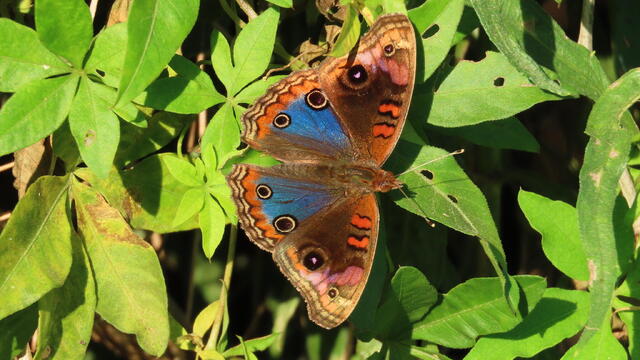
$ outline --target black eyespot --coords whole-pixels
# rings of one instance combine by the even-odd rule
[[[338,290],[334,287],[333,287],[328,290],[328,296],[331,298],[335,298],[338,294]]]
[[[367,81],[368,77],[368,75],[365,68],[361,65],[355,65],[349,69],[347,73],[349,81],[350,81],[354,84],[358,85],[363,83]]]
[[[306,98],[306,103],[312,108],[316,110],[320,110],[326,107],[328,104],[327,98],[325,96],[319,89],[314,89],[307,94],[305,100]]]
[[[308,270],[312,271],[316,270],[321,267],[324,263],[324,260],[322,256],[318,253],[314,251],[309,251],[311,252],[307,253],[303,259],[303,264]]]
[[[290,116],[284,113],[280,113],[275,117],[273,121],[273,125],[278,128],[285,128],[290,125],[291,121],[291,120]]]
[[[272,195],[272,191],[270,187],[264,184],[259,184],[256,188],[256,192],[259,198],[264,199],[269,199]]]
[[[390,56],[394,54],[395,52],[395,47],[392,45],[394,44],[389,44],[385,46],[384,47],[383,49],[386,56]]]
[[[274,221],[273,224],[277,231],[278,231],[282,233],[286,233],[290,232],[296,228],[297,224],[296,219],[289,215],[280,215],[282,216],[278,216]]]

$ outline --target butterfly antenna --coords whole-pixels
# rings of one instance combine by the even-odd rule
[[[453,156],[458,155],[464,153],[464,149],[459,149],[457,150],[428,161],[419,165],[413,167],[401,173],[396,175],[396,176],[400,176],[416,170],[421,168],[431,163],[439,161],[450,156]]]
[[[431,220],[428,217],[426,213],[419,204],[414,198],[408,196],[402,188],[401,187],[397,189],[403,194],[403,196],[406,198],[415,205],[418,210],[422,213],[423,217],[429,226],[434,227],[435,227],[435,223]]]

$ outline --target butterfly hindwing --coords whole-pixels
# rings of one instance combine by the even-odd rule
[[[265,250],[272,251],[275,244],[312,215],[335,202],[338,198],[335,191],[320,182],[314,182],[303,179],[307,172],[285,164],[267,168],[250,165],[240,164],[234,166],[228,177],[228,182],[232,189],[233,198],[238,210],[239,219],[249,238]]]
[[[295,286],[305,299],[310,319],[324,328],[333,328],[347,319],[357,304],[366,284],[372,266],[378,235],[379,211],[374,193],[358,198],[347,198],[310,218],[297,229],[276,245],[273,254],[274,259],[282,271]]]

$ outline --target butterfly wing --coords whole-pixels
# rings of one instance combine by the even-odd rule
[[[278,159],[284,161],[329,160],[339,158],[353,158],[354,151],[351,141],[337,117],[329,102],[320,87],[316,70],[307,70],[294,73],[274,85],[246,111],[242,118],[243,128],[242,139],[248,144],[255,149],[265,152]]]
[[[383,15],[376,21],[368,33],[361,38],[356,55],[350,55],[325,61],[318,70],[320,86],[324,91],[346,130],[350,135],[354,147],[364,159],[373,159],[376,165],[382,165],[392,151],[401,133],[410,103],[414,85],[416,57],[416,44],[413,26],[407,17],[401,14]]]
[[[274,259],[284,274],[303,296],[307,304],[307,308],[310,319],[322,327],[329,329],[337,326],[347,319],[357,304],[364,289],[371,270],[377,242],[379,219],[379,212],[375,195],[368,194],[358,199],[347,198],[316,214],[276,245],[273,254]]]
[[[330,206],[340,199],[339,190],[334,189],[318,180],[324,178],[325,174],[321,174],[318,168],[310,166],[300,166],[283,164],[268,168],[237,163],[227,177],[227,181],[232,190],[233,199],[237,208],[240,222],[249,238],[264,250],[272,252],[275,244],[298,227],[300,223],[321,210]]]

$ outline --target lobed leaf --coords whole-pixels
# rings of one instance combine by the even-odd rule
[[[499,278],[473,278],[457,286],[444,295],[441,303],[433,308],[424,319],[417,323],[413,328],[412,339],[420,339],[453,348],[468,348],[473,346],[478,336],[502,332],[510,329],[517,325],[519,321],[513,314],[511,309],[504,297]],[[520,315],[524,315],[533,308],[540,299],[546,286],[545,279],[535,276],[520,275],[513,277],[518,283],[524,295],[523,304]]]
[[[203,208],[205,197],[207,195],[202,188],[191,188],[184,193],[176,210],[176,214],[173,221],[173,226],[176,227],[183,223],[200,212]]]
[[[227,90],[227,96],[234,95],[229,92],[234,81],[234,76],[235,72],[233,66],[230,46],[225,36],[221,32],[214,30],[211,35],[210,44],[212,50],[211,61],[213,67],[216,75]]]
[[[143,91],[160,73],[169,62],[193,26],[198,15],[199,0],[136,0],[131,6],[127,24],[128,37],[126,54],[118,91],[118,99],[117,104],[121,105],[130,101]]]
[[[225,214],[221,206],[209,196],[204,196],[204,206],[199,215],[199,223],[202,234],[202,246],[205,256],[210,259],[214,254],[224,235],[226,220]]]
[[[106,178],[112,166],[120,138],[120,124],[118,119],[111,109],[111,105],[98,96],[94,83],[86,77],[80,78],[80,84],[69,113],[69,124],[71,132],[75,140],[82,158],[87,165],[98,177]]]
[[[178,227],[173,227],[172,222],[176,214],[176,210],[183,195],[190,187],[179,182],[169,171],[163,159],[167,157],[175,157],[175,155],[166,154],[152,155],[138,163],[132,168],[120,171],[112,170],[107,179],[100,179],[87,169],[79,169],[74,172],[75,175],[88,182],[94,187],[108,200],[109,204],[117,209],[123,216],[127,218],[132,227],[163,233],[193,229],[197,227],[197,218],[192,218]]]
[[[76,233],[72,231],[72,248],[73,260],[69,274],[63,286],[53,290],[47,294],[38,302],[39,312],[39,332],[35,359],[84,359],[87,346],[91,338],[96,307],[96,286],[90,261],[83,245],[82,241]]]
[[[68,177],[43,176],[31,185],[24,196],[16,206],[8,222],[0,235],[0,296],[3,300],[0,304],[0,320],[34,303],[51,290],[63,285],[69,273],[72,261],[71,234],[71,223],[66,211],[68,188]]]
[[[256,18],[252,20],[244,27],[235,40],[233,51],[234,73],[233,79],[227,89],[227,96],[235,95],[252,80],[264,73],[270,62],[275,40],[279,18],[279,11],[270,7]]]
[[[235,346],[224,351],[222,355],[226,357],[241,356],[243,353],[243,351],[253,352],[258,351],[262,351],[266,349],[277,340],[280,335],[279,333],[273,333],[268,335],[260,337],[242,341],[242,344]]]
[[[114,88],[118,87],[122,74],[127,46],[127,23],[119,23],[104,29],[96,36],[92,47],[87,58],[84,68],[86,72],[99,76],[106,84]]]
[[[62,124],[69,112],[78,81],[78,77],[74,75],[33,81],[21,87],[0,109],[0,155],[4,155],[28,146],[50,134]]]
[[[0,92],[14,92],[23,85],[35,80],[39,80],[50,76],[62,74],[70,71],[70,67],[49,51],[40,41],[36,32],[29,28],[13,21],[7,18],[0,18],[0,34],[4,34],[0,39],[0,81]]]
[[[534,193],[525,191],[521,189],[518,195],[518,202],[531,226],[542,235],[542,247],[546,256],[555,267],[571,278],[584,281],[588,280],[589,276],[585,251],[580,240],[577,214],[575,208],[561,201],[554,201]]]
[[[35,23],[38,35],[44,46],[54,53],[64,58],[77,69],[82,68],[83,60],[92,40],[93,34],[92,18],[89,8],[83,0],[38,0],[35,5]]]
[[[164,353],[169,338],[168,301],[162,271],[156,253],[150,245],[134,233],[118,212],[107,203],[101,195],[88,186],[75,181],[72,189],[77,211],[79,231],[85,242],[95,276],[97,292],[97,311],[103,318],[122,332],[135,334],[138,342],[145,351],[153,355],[159,356]]]
[[[560,289],[556,288],[549,288],[545,292],[543,297],[527,317],[513,329],[502,334],[489,335],[480,339],[476,345],[466,356],[465,360],[481,359],[486,360],[497,359],[506,360],[531,357],[543,350],[554,345],[578,332],[586,321],[589,307],[588,296],[587,292]]]
[[[240,130],[237,122],[234,116],[232,107],[227,102],[214,115],[206,129],[201,141],[202,147],[207,147],[212,146],[215,150],[218,167],[222,167],[234,152],[240,146]]]

